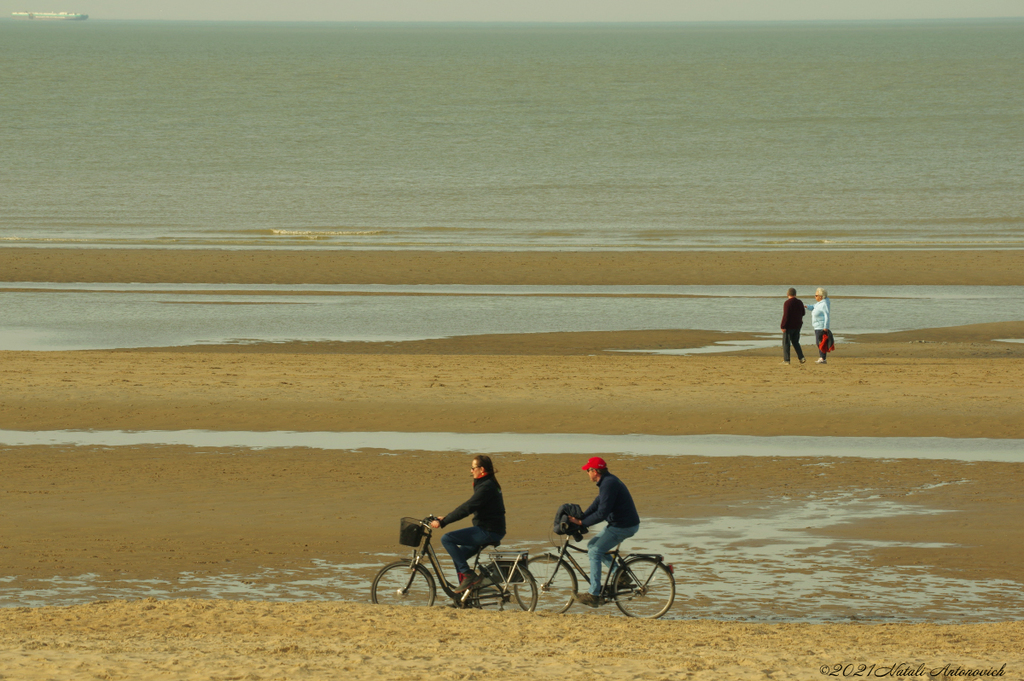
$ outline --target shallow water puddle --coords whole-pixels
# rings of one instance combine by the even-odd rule
[[[779,345],[781,341],[781,334],[776,336],[762,335],[758,339],[719,341],[712,345],[694,348],[670,349],[656,349],[634,350],[618,349],[610,351],[625,353],[638,354],[687,356],[688,355],[728,352],[740,350],[749,350],[773,347]],[[837,343],[842,340],[837,335]]]
[[[173,579],[132,579],[110,580],[95,574],[85,574],[72,577],[54,577],[20,581],[27,586],[14,587],[15,577],[0,577],[0,606],[11,607],[64,606],[102,600],[152,598],[162,599],[185,598],[276,601],[281,602],[315,600],[364,600],[355,595],[362,591],[369,593],[370,580],[383,563],[337,564],[315,559],[310,567],[289,569],[264,569],[248,574],[183,572]]]
[[[875,567],[865,558],[869,549],[890,546],[942,547],[932,544],[834,539],[822,533],[826,527],[874,518],[943,512],[899,503],[861,492],[799,501],[783,498],[736,506],[722,514],[702,519],[645,519],[640,533],[624,546],[628,552],[660,553],[674,566],[678,594],[670,618],[771,621],[930,621],[935,622],[1002,621],[1016,617],[1024,605],[1017,583],[959,579],[931,575],[925,567]],[[70,578],[21,579],[11,576],[0,577],[0,606],[13,607],[77,604],[99,600],[147,598],[213,598],[274,601],[339,600],[369,601],[369,588],[374,575],[385,564],[410,552],[397,546],[394,553],[367,555],[367,563],[337,564],[317,559],[307,567],[288,569],[263,569],[250,574],[185,572],[170,580],[104,580],[91,573]],[[530,549],[531,555],[556,551],[549,543],[514,542],[514,548]],[[618,614],[610,607],[595,611],[600,614]]]
[[[819,532],[826,527],[880,517],[943,513],[878,498],[848,496],[797,502],[779,500],[737,508],[739,515],[693,520],[663,520],[644,524],[640,534],[630,542],[630,551],[658,551],[674,564],[678,590],[675,616],[688,618],[821,621],[852,619],[895,621],[999,621],[1015,617],[1024,602],[1016,583],[1000,580],[979,581],[935,576],[922,566],[877,567],[867,557],[871,549],[897,546],[940,548],[947,545],[906,542],[835,539]]]
[[[660,351],[652,354],[699,354],[778,346],[782,339],[777,330],[785,288],[774,286],[543,286],[377,285],[138,284],[38,282],[0,282],[5,324],[0,331],[0,350],[45,351],[289,342],[294,341],[406,341],[457,336],[667,329],[701,329],[724,332],[772,333],[769,340]],[[834,291],[836,323],[846,334],[873,333],[1017,320],[1024,316],[1024,286],[846,286]],[[801,292],[814,290],[811,285],[799,285]]]
[[[468,453],[599,454],[724,457],[728,456],[821,457],[824,451],[831,457],[1024,462],[1024,441],[987,439],[844,437],[706,435],[668,436],[639,434],[605,435],[582,433],[538,433],[366,432],[222,431],[187,430],[173,431],[77,431],[73,430],[35,431],[0,430],[0,445],[20,446],[33,445],[129,446],[142,445],[177,445],[197,447],[243,447],[256,449],[297,447],[330,450],[382,449],[398,453],[416,451],[463,451]]]

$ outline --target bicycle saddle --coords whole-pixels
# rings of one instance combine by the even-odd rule
[[[496,541],[490,542],[480,545],[477,550],[475,555],[480,556],[484,550],[489,547],[496,547],[500,545],[500,540]]]

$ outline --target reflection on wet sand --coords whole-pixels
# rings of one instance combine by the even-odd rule
[[[918,567],[894,566],[879,568],[863,560],[866,550],[894,545],[943,549],[949,544],[868,540],[837,540],[821,532],[824,528],[870,519],[940,514],[949,512],[896,502],[866,490],[803,500],[778,498],[747,502],[703,519],[645,519],[640,532],[622,547],[624,553],[660,553],[674,566],[678,595],[668,619],[827,622],[855,620],[894,622],[996,622],[1014,618],[1024,604],[1014,581],[942,577]],[[192,570],[170,578],[102,577],[96,574],[26,578],[0,577],[0,603],[7,607],[63,606],[109,600],[201,598],[282,602],[303,601],[369,601],[369,585],[380,566],[407,554],[408,550],[397,546],[395,551],[364,555],[364,562],[335,563],[315,558],[303,566],[235,571],[225,565],[216,571]],[[561,538],[552,535],[550,542],[515,542],[535,555],[552,551]],[[441,563],[453,572],[446,554],[440,551]],[[618,614],[617,609],[605,608],[599,614]]]

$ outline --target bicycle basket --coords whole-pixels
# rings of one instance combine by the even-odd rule
[[[513,570],[517,563],[521,567],[525,567],[528,561],[528,552],[518,552],[514,553],[502,552],[495,552],[490,554],[493,562],[497,566],[501,573],[502,581],[507,580],[511,583],[523,582],[525,580],[520,570]]]
[[[414,518],[406,517],[401,519],[400,530],[400,544],[407,546],[418,547],[422,541],[423,537],[425,533],[425,529],[419,520]]]

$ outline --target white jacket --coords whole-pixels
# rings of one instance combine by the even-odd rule
[[[811,321],[814,330],[830,329],[830,299],[826,297],[812,305],[807,307],[811,313]]]

